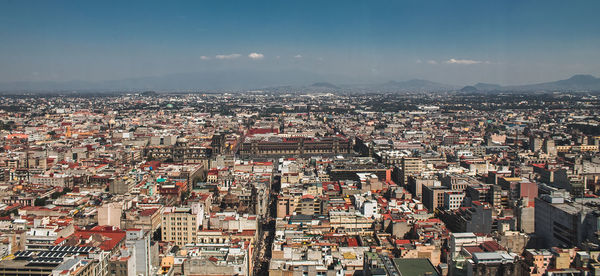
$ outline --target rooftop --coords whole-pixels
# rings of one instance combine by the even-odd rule
[[[394,259],[394,262],[397,268],[403,276],[404,275],[419,276],[424,275],[439,276],[439,274],[435,268],[429,260],[425,258],[420,258],[418,259]]]

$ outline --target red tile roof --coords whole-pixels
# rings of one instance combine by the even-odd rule
[[[81,241],[85,241],[89,240],[93,236],[97,236],[102,237],[102,241],[99,245],[95,245],[91,243],[81,244],[78,245],[85,246],[96,246],[100,248],[105,251],[112,251],[120,242],[124,240],[126,236],[126,232],[121,230],[115,230],[108,226],[97,226],[89,230],[77,230],[70,236],[65,239],[69,239],[76,238]],[[61,243],[64,239],[59,239],[54,243]]]
[[[139,214],[141,216],[150,216],[157,212],[158,210],[158,208],[152,208],[150,209],[146,209],[142,210]]]

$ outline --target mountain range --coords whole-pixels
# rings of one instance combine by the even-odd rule
[[[379,83],[351,84],[353,79],[335,75],[326,75],[294,70],[270,72],[266,71],[216,71],[196,73],[175,74],[162,76],[133,78],[119,80],[99,81],[72,81],[64,82],[42,81],[14,82],[0,82],[0,91],[7,93],[33,92],[74,91],[82,92],[91,91],[144,91],[148,90],[163,91],[246,91],[253,89],[259,89],[268,91],[311,92],[344,92],[427,92],[458,91],[468,93],[503,91],[600,91],[600,79],[590,75],[575,75],[567,79],[550,82],[532,84],[503,86],[497,84],[479,83],[463,87],[420,79],[413,79],[401,81],[391,81]]]
[[[597,78],[591,75],[575,75],[568,79],[542,83],[523,85],[502,86],[496,84],[478,83],[474,85],[464,87],[459,91],[471,93],[478,92],[503,91],[600,91],[600,78]]]
[[[600,78],[597,78],[591,75],[585,75],[581,74],[579,75],[575,75],[568,79],[542,83],[526,85],[501,87],[500,89],[509,90],[519,90],[523,91],[540,90],[544,91],[557,90],[582,91],[600,91]]]

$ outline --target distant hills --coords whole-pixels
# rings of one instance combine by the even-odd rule
[[[353,79],[334,75],[325,75],[303,71],[293,70],[272,72],[252,70],[253,71],[239,70],[235,71],[216,71],[168,75],[153,77],[145,77],[93,82],[83,81],[54,82],[50,81],[28,82],[0,82],[0,91],[7,93],[33,92],[74,91],[82,92],[91,91],[99,92],[106,91],[144,91],[149,90],[160,91],[236,91],[261,90],[286,93],[291,92],[382,92],[386,93],[403,92],[428,92],[457,91],[466,93],[514,91],[600,91],[600,79],[590,75],[576,75],[564,80],[534,84],[503,86],[497,84],[479,83],[462,87],[421,79],[413,79],[400,81],[394,80],[380,83],[352,84]]]
[[[497,84],[482,83],[478,83],[474,85],[475,88],[479,90],[490,90],[501,89],[502,86]]]
[[[328,82],[316,82],[311,85],[312,87],[321,88],[338,89],[339,89],[339,87]]]
[[[460,88],[460,92],[471,93],[477,92],[480,90],[475,86],[466,86],[461,89]]]
[[[340,91],[355,92],[359,91],[366,92],[428,92],[457,91],[465,93],[474,93],[514,91],[530,91],[534,92],[543,91],[600,91],[600,79],[590,75],[576,75],[568,79],[543,83],[523,85],[502,86],[502,85],[486,83],[479,83],[462,87],[425,80],[419,79],[414,79],[403,81],[390,81],[383,83],[352,85],[336,85],[329,82],[316,82],[309,86],[291,86],[279,87],[266,90],[277,90],[315,92],[324,91],[322,92]]]
[[[498,91],[600,91],[600,78],[597,78],[591,75],[575,75],[568,79],[549,82],[525,85],[502,86],[495,84],[489,84],[479,83],[473,86],[465,86],[459,91],[463,92],[467,92],[471,93],[481,91],[481,92]]]

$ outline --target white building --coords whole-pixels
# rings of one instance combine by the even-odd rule
[[[377,201],[373,200],[366,200],[363,204],[362,208],[363,214],[366,217],[371,217],[378,218],[382,215],[380,214],[379,213],[379,209]]]

